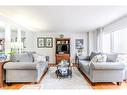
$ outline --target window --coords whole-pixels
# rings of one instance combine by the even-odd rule
[[[113,32],[113,52],[118,52],[123,53],[127,52],[127,29],[123,29],[118,31]]]
[[[111,48],[110,43],[111,43],[110,38],[110,33],[104,33],[103,38],[103,52],[110,52],[110,46]]]
[[[121,30],[108,33],[104,33],[103,36],[103,52],[112,52],[123,53],[127,53],[127,29],[123,29]]]

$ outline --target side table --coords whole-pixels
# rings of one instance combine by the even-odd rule
[[[3,87],[4,81],[3,83],[4,74],[3,76],[4,72],[3,66],[6,62],[10,62],[8,61],[0,61],[0,88]]]

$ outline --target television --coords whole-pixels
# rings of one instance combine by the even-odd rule
[[[60,44],[58,45],[57,45],[56,49],[56,53],[59,54],[69,54],[70,52],[70,48],[68,44]]]

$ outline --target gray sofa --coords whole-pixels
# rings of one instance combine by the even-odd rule
[[[124,63],[125,67],[124,71],[124,75],[123,80],[127,80],[127,63]]]
[[[11,57],[12,62],[7,62],[9,63],[4,64],[5,74],[5,80],[8,85],[10,85],[10,83],[15,82],[32,82],[36,83],[39,82],[39,81],[41,77],[46,71],[48,68],[48,63],[45,61],[44,63],[43,61],[39,62],[34,62],[33,52],[25,52],[27,53],[16,54]]]
[[[100,82],[116,82],[119,86],[122,83],[124,75],[124,71],[125,65],[122,63],[116,62],[117,54],[105,54],[107,55],[107,59],[106,62],[98,63],[92,63],[89,65],[88,65],[91,59],[95,56],[99,54],[103,54],[104,53],[100,53],[92,52],[90,56],[79,56],[78,58],[78,62],[79,66],[78,66],[81,71],[85,74],[92,83],[92,85],[95,85],[95,83]]]

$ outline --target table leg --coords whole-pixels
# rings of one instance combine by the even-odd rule
[[[56,73],[58,79],[58,65],[57,67],[57,70]]]

